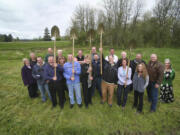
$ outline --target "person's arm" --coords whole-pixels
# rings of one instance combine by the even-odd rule
[[[76,63],[77,69],[75,72],[75,74],[80,75],[81,73],[81,67],[79,63]]]
[[[144,87],[145,90],[147,86],[148,86],[149,82],[149,75],[146,76],[146,81]]]
[[[159,86],[160,85],[163,79],[164,73],[164,67],[161,63],[158,69],[158,78],[156,82]]]
[[[172,72],[170,74],[170,79],[173,80],[174,80],[175,76],[175,72],[172,68]]]
[[[128,76],[128,80],[132,79],[131,78],[132,72],[132,70],[129,66]]]
[[[64,67],[64,71],[63,74],[66,79],[68,80],[69,79],[70,81],[71,77],[71,76],[65,63]]]
[[[51,80],[53,80],[53,77],[50,76],[48,68],[46,66],[45,70],[45,74],[44,72],[45,78],[46,81]]]
[[[114,55],[114,62],[117,63],[118,61],[118,56]]]
[[[24,68],[22,68],[21,73],[22,79],[25,86],[28,86],[28,82],[26,72]]]
[[[35,65],[32,70],[32,75],[34,79],[38,80],[40,77],[39,73],[38,75],[35,68]]]

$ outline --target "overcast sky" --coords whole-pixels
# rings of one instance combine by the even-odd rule
[[[44,28],[47,27],[50,29],[53,25],[57,25],[60,29],[61,33],[61,35],[64,35],[66,30],[70,25],[70,20],[75,9],[79,4],[88,4],[91,6],[89,7],[101,8],[103,5],[103,0],[0,0],[0,33],[3,34],[7,34],[11,33],[14,37],[27,38],[25,39],[38,38],[39,36],[43,37]],[[145,10],[149,10],[153,7],[154,7],[155,0],[143,0],[144,4]]]

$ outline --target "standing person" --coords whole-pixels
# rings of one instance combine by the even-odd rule
[[[80,80],[81,68],[80,64],[76,61],[74,61],[74,70],[73,67],[73,58],[72,54],[69,54],[68,57],[68,63],[67,61],[64,65],[64,74],[63,74],[66,79],[67,86],[69,91],[70,104],[70,108],[74,108],[73,107],[75,103],[74,98],[74,91],[75,91],[77,103],[80,108],[82,107],[81,88],[80,90]]]
[[[31,52],[30,55],[30,64],[33,69],[34,64],[35,66],[37,62],[37,61],[35,53]]]
[[[109,57],[110,56],[114,57],[113,58],[114,63],[116,64],[118,61],[118,57],[119,56],[115,55],[114,48],[111,48],[110,50],[109,56],[105,56],[105,60],[108,61],[109,61]]]
[[[163,80],[160,88],[160,99],[162,102],[169,103],[174,101],[173,85],[173,83],[172,83],[175,77],[175,72],[171,65],[170,59],[165,59],[165,67]]]
[[[32,98],[38,97],[37,91],[37,87],[36,80],[33,78],[32,73],[32,68],[28,59],[26,58],[24,58],[23,61],[24,66],[22,67],[21,72],[22,79],[24,84],[28,89],[29,97]]]
[[[99,56],[97,53],[96,48],[94,45],[91,50],[91,58],[93,62],[94,60],[94,55],[96,55],[97,54]]]
[[[142,54],[138,53],[136,54],[136,58],[130,62],[130,66],[132,69],[132,77],[131,78],[133,79],[134,74],[136,70],[136,67],[137,65],[142,63],[145,64],[146,67],[146,63],[142,58]]]
[[[52,108],[53,108],[57,105],[56,92],[58,93],[59,100],[59,104],[62,110],[64,107],[64,95],[65,97],[62,87],[62,81],[63,75],[62,77],[63,68],[58,64],[54,63],[54,58],[53,56],[49,56],[48,58],[48,62],[45,67],[45,79],[48,84],[50,92],[52,99]],[[56,66],[56,76],[54,76],[54,69]]]
[[[81,64],[85,63],[84,62],[84,58],[83,51],[81,50],[79,50],[78,53],[77,57],[76,55],[77,61]]]
[[[143,99],[144,91],[148,85],[149,81],[149,78],[146,67],[144,63],[140,63],[142,64],[138,64],[136,68],[136,71],[133,77],[133,81],[134,95],[134,101],[133,108],[137,108],[137,112],[140,113],[142,112],[143,108]]]
[[[127,66],[127,62],[128,63],[126,59],[122,59],[122,66],[118,68],[118,82],[117,97],[117,103],[120,107],[121,104],[123,109],[124,109],[126,104],[127,99],[129,90],[130,90],[130,87],[132,83],[131,76],[132,72],[131,68]],[[122,100],[122,96],[123,94],[123,98]],[[128,70],[128,75],[127,73]]]
[[[127,57],[127,53],[124,51],[122,51],[121,54],[121,58],[118,60],[117,65],[118,67],[122,66],[122,60],[125,59],[128,61]]]
[[[118,80],[117,77],[117,66],[115,64],[114,59],[115,58],[111,55],[108,56],[108,61],[105,60],[103,56],[103,60],[102,67],[103,65],[102,81],[101,85],[102,91],[102,99],[101,103],[104,104],[106,102],[107,98],[107,93],[108,95],[108,104],[111,108],[112,107],[113,99],[114,91],[115,87],[115,83],[116,85]],[[102,51],[102,48],[100,48],[100,51]]]
[[[151,59],[148,64],[147,66],[149,77],[149,84],[147,88],[148,100],[150,102],[151,102],[150,112],[155,112],[156,110],[156,108],[158,100],[158,90],[163,79],[164,66],[158,61],[157,56],[156,54],[151,54],[151,58],[149,59]]]
[[[97,89],[100,96],[101,98],[102,96],[101,86],[101,82],[102,78],[101,80],[100,67],[100,60],[98,54],[94,54],[94,60],[92,61],[92,65],[94,74],[93,78],[94,76],[92,84],[92,96],[94,96],[95,90],[96,89]]]
[[[49,56],[53,56],[53,52],[52,48],[48,48],[48,53],[45,57],[45,61],[44,59],[45,63],[48,63],[48,58]]]
[[[48,83],[46,83],[45,78],[45,70],[44,72],[45,68],[45,65],[42,59],[42,57],[37,57],[37,63],[38,64],[34,65],[32,72],[32,74],[33,78],[37,80],[38,89],[39,89],[41,94],[42,100],[44,103],[46,100],[46,96],[45,92],[47,92],[50,100],[52,100],[51,97],[48,86]]]
[[[93,74],[92,67],[90,65],[91,59],[89,55],[86,55],[84,61],[84,62],[81,66],[81,77],[82,81],[81,79],[82,84],[84,99],[85,105],[87,109],[88,107],[89,106],[87,105],[92,104],[91,95],[92,97],[91,92],[92,86]]]

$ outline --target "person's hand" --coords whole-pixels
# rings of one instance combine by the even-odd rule
[[[53,80],[56,81],[57,79],[56,75],[55,77],[54,75]]]
[[[89,79],[92,80],[93,80],[93,77],[91,75]]]
[[[126,78],[128,81],[129,78],[127,74]]]
[[[99,51],[102,52],[103,50],[103,48],[99,48]]]
[[[92,67],[89,67],[87,72],[90,73],[92,71]]]
[[[75,72],[75,70],[73,68],[72,71],[73,75]]]
[[[57,67],[57,63],[54,63],[54,67]]]
[[[127,86],[127,81],[125,81],[124,86]]]
[[[71,77],[71,79],[73,82],[75,78],[73,77]]]
[[[159,84],[155,84],[155,88],[159,88]]]

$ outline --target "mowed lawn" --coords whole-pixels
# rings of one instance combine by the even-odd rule
[[[163,62],[165,58],[170,58],[173,65],[172,65],[176,72],[176,77],[174,81],[174,86],[175,102],[170,104],[158,103],[157,113],[149,113],[150,104],[147,101],[147,95],[145,92],[144,103],[144,114],[138,116],[132,108],[133,100],[133,92],[129,93],[127,105],[123,113],[122,108],[117,106],[116,101],[116,90],[115,92],[113,102],[113,106],[111,109],[107,104],[101,105],[100,102],[100,98],[97,92],[93,98],[93,105],[87,109],[83,106],[80,110],[77,105],[72,109],[69,108],[69,99],[67,93],[66,94],[67,101],[63,110],[61,110],[59,106],[52,110],[51,107],[51,103],[48,99],[47,103],[42,103],[40,97],[36,99],[30,99],[28,96],[27,89],[22,82],[21,77],[22,57],[28,57],[30,51],[36,52],[38,56],[45,56],[48,47],[53,47],[53,42],[15,42],[11,43],[0,43],[0,135],[67,135],[118,135],[122,134],[131,135],[143,135],[176,135],[180,134],[180,49],[164,48],[138,48],[132,50],[132,58],[135,58],[135,54],[139,52],[143,54],[143,59],[148,61],[151,53],[157,53],[160,61]],[[64,54],[65,56],[72,51],[71,43],[66,41],[57,42],[57,48],[64,50]],[[88,47],[79,47],[74,50],[82,49],[86,55],[90,52]],[[117,55],[120,56],[121,49],[116,48],[115,50]],[[104,55],[107,55],[109,47],[104,47]]]

